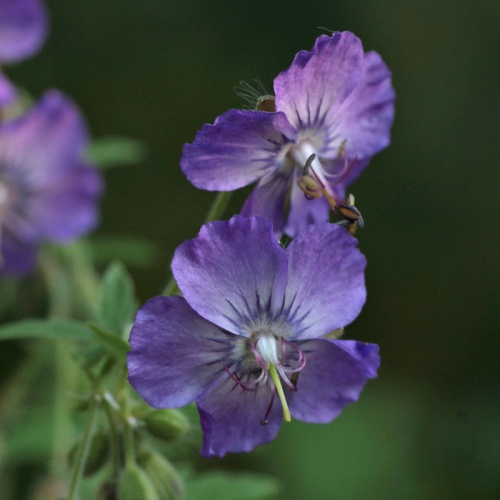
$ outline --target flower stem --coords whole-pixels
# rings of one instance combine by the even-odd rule
[[[269,373],[275,385],[281,403],[283,408],[284,418],[285,422],[291,422],[291,417],[290,413],[284,393],[278,373],[274,364],[270,364]]]
[[[81,445],[78,451],[78,453],[73,471],[67,500],[78,500],[78,491],[79,487],[90,448],[91,443],[97,418],[98,402],[93,398],[91,401],[89,411],[88,418]]]
[[[222,216],[227,207],[232,195],[232,192],[219,192],[216,197],[205,219],[205,223],[212,221],[217,220]],[[178,293],[179,291],[177,284],[173,276],[169,280],[167,284],[162,293],[162,295],[166,296],[170,296]]]

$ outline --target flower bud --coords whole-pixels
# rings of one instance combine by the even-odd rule
[[[109,436],[103,431],[99,431],[93,435],[91,442],[87,458],[83,472],[84,476],[89,476],[98,471],[106,462],[109,456]],[[73,465],[81,445],[81,440],[78,440],[73,446],[68,455],[68,460],[71,467]]]
[[[156,410],[147,414],[144,418],[144,422],[149,433],[154,436],[167,442],[170,442],[180,438],[189,431],[190,425],[187,419],[181,411],[174,409],[166,409],[164,410]]]
[[[172,464],[160,454],[152,451],[148,451],[141,454],[138,459],[140,464],[154,485],[158,494],[160,500],[177,500],[183,498],[184,489],[183,484],[178,472]]]
[[[160,498],[152,482],[146,473],[140,468],[136,466],[124,468],[121,474],[118,489],[118,500],[159,500]]]

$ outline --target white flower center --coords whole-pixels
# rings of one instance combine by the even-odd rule
[[[278,365],[280,361],[278,354],[277,340],[272,334],[266,333],[259,336],[256,348],[258,352],[262,358],[266,363],[271,364]]]

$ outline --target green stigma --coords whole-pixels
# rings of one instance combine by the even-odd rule
[[[284,418],[285,422],[291,422],[291,417],[290,413],[284,393],[278,373],[274,364],[270,364],[269,368],[269,372],[276,388],[281,403],[283,408]]]

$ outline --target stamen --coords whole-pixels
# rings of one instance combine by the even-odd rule
[[[291,422],[291,417],[290,413],[284,393],[281,383],[280,378],[275,365],[271,363],[269,367],[269,372],[278,393],[279,398],[282,405],[284,416],[284,420],[287,422]]]
[[[271,399],[266,412],[264,419],[260,421],[261,426],[262,425],[267,425],[268,423],[268,417],[272,408],[275,398],[276,390],[274,385],[272,386],[271,387]]]
[[[256,384],[254,387],[250,387],[250,386],[243,383],[236,373],[236,372],[232,374],[226,366],[227,365],[223,365],[225,370],[231,379],[232,380],[238,384],[242,389],[248,392],[256,392],[259,388]]]

